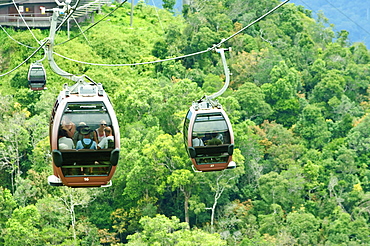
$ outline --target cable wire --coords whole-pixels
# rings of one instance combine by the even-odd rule
[[[152,0],[152,4],[154,5],[158,20],[162,30],[164,33],[164,29],[162,25],[162,24],[158,11],[158,9],[154,1],[155,0]]]
[[[21,66],[34,56],[39,50],[45,46],[48,41],[48,40],[45,41],[39,46],[31,55],[18,65],[16,67],[9,71],[3,74],[0,74],[0,77],[7,75],[19,68]]]
[[[15,0],[12,0],[13,4],[16,9],[22,20],[26,26],[27,28],[30,32],[33,37],[37,42],[38,44],[39,42],[39,41],[33,33],[29,27],[21,13],[20,13],[19,9],[16,4]]]
[[[268,15],[275,11],[275,10],[279,8],[291,0],[285,0],[285,1],[281,3],[269,11],[267,12],[263,15],[258,18],[254,21],[249,24],[232,35],[225,39],[223,39],[219,44],[215,45],[218,47],[222,46],[220,45],[225,42],[242,32],[246,29],[258,22],[260,21]]]
[[[79,63],[90,65],[103,66],[109,66],[113,67],[118,66],[132,66],[150,64],[168,61],[180,59],[193,56],[199,55],[216,49],[222,45],[222,44],[240,33],[254,24],[258,22],[268,15],[288,2],[290,0],[286,0],[281,3],[248,25],[232,35],[225,39],[222,39],[221,42],[208,48],[208,49],[190,54],[180,56],[176,57],[153,61],[147,62],[136,63],[128,64],[104,64],[92,63],[75,60],[54,52],[53,53],[65,59]],[[0,75],[0,77],[8,74],[16,70],[36,54],[49,40],[46,40],[27,58],[17,66],[11,70],[6,73]],[[115,9],[109,14],[113,13],[120,6],[128,0],[125,0]],[[94,24],[85,30],[86,31],[94,26]],[[74,38],[68,40],[62,43],[68,42]],[[105,15],[102,20],[108,16],[109,15]],[[64,20],[59,27],[65,22]],[[72,13],[67,17],[69,18]],[[95,24],[99,23],[100,21],[96,23]]]
[[[5,33],[6,33],[8,37],[17,43],[28,48],[35,49],[37,48],[35,47],[33,47],[22,43],[13,38],[5,29],[1,24],[0,27]]]
[[[258,18],[254,21],[243,28],[237,32],[228,37],[228,38],[224,39],[219,43],[208,48],[208,49],[190,54],[180,56],[176,57],[153,61],[137,63],[125,64],[102,64],[86,62],[81,61],[70,58],[54,52],[53,53],[65,59],[79,63],[88,65],[103,66],[113,67],[124,66],[130,66],[143,65],[156,63],[174,60],[181,59],[188,57],[199,55],[216,49],[222,45],[222,44],[240,33],[254,24],[258,22],[268,15],[270,14],[288,2],[290,0],[285,0],[285,1],[281,3],[263,15]]]
[[[65,59],[79,63],[88,65],[103,66],[115,67],[122,66],[133,66],[150,64],[163,62],[168,61],[175,60],[197,55],[208,52],[214,48],[212,47],[202,51],[186,55],[170,58],[159,60],[152,61],[146,62],[137,63],[127,64],[104,64],[85,62],[81,61],[70,58],[67,57],[62,55],[55,52],[52,53]]]
[[[113,13],[125,3],[128,1],[126,0],[125,0],[113,10],[107,14],[101,19],[97,22],[90,26],[82,32],[77,35],[76,36],[65,41],[60,43],[56,44],[56,46],[59,45],[61,45],[70,41],[78,37],[93,27],[98,24],[102,21],[107,17]]]
[[[339,12],[352,22],[369,35],[370,35],[370,32],[362,27],[361,25],[357,23],[348,16],[342,11],[335,6],[331,3],[329,1],[325,0],[325,1]],[[319,14],[314,10],[314,8],[312,7],[303,0],[299,0],[305,5],[306,5],[307,8],[311,10],[317,15]]]
[[[62,26],[72,15],[75,11],[80,1],[81,0],[77,0],[76,4],[71,8],[73,10],[69,12],[67,16],[63,19],[59,26],[56,28],[55,32],[57,32]]]
[[[78,28],[85,39],[88,44],[90,45],[89,41],[86,36],[83,32],[80,25],[79,24],[76,19],[72,16],[73,19]]]
[[[361,29],[366,32],[366,33],[370,35],[370,33],[360,25],[354,21],[342,11],[335,6],[327,0],[324,0],[339,12],[343,15],[349,20],[356,25]]]

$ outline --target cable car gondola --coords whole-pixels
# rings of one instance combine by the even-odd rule
[[[184,124],[184,139],[185,145],[194,167],[199,171],[217,171],[235,167],[235,163],[232,161],[232,157],[234,149],[234,139],[231,124],[227,115],[221,107],[212,107],[208,102],[202,102],[198,103],[194,103],[187,113]]]
[[[55,103],[50,117],[49,130],[50,145],[52,157],[53,175],[48,177],[48,183],[53,186],[59,186],[63,185],[71,187],[101,187],[110,186],[112,177],[116,169],[118,163],[120,148],[120,139],[118,122],[113,108],[110,101],[101,84],[95,83],[92,79],[85,75],[78,76],[67,72],[61,69],[55,62],[53,58],[53,49],[56,30],[59,16],[69,9],[71,9],[68,4],[63,4],[63,9],[52,8],[53,14],[51,19],[50,32],[47,45],[43,47],[51,69],[57,74],[67,79],[74,81],[76,83],[71,86],[64,84],[64,88],[60,93]],[[101,148],[96,148],[96,139],[94,131],[104,122],[109,127],[109,131],[113,136],[113,140],[110,140],[108,145]],[[82,144],[81,140],[91,136],[95,143],[94,145],[93,142]],[[83,145],[81,149],[77,146]]]
[[[120,147],[120,139],[118,122],[112,106],[108,97],[104,91],[101,84],[88,83],[78,83],[71,88],[65,85],[65,89],[61,91],[56,101],[51,115],[49,132],[51,149],[53,162],[53,169],[54,175],[49,176],[48,181],[50,185],[55,186],[63,185],[71,187],[100,187],[109,186],[118,162]],[[87,129],[90,131],[97,129],[102,121],[112,129],[112,133],[114,137],[114,144],[106,149],[66,149],[65,145],[59,143],[59,131],[64,130],[71,131],[69,137],[72,137],[75,142],[74,147],[80,133]]]
[[[46,82],[46,73],[44,68],[42,64],[40,63],[32,63],[30,66],[28,73],[28,81],[30,89],[34,91],[47,89],[45,88]]]
[[[199,171],[217,171],[236,167],[236,163],[232,161],[232,157],[234,149],[234,138],[231,124],[227,115],[218,101],[213,99],[222,94],[228,88],[230,74],[226,62],[224,51],[230,49],[216,49],[216,51],[220,53],[224,67],[226,78],[223,88],[218,92],[210,96],[206,96],[197,102],[193,103],[188,112],[184,121],[184,127],[183,131],[184,137],[184,141],[186,149],[194,167]]]

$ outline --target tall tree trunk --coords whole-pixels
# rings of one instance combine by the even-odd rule
[[[189,220],[189,202],[188,204],[189,197],[187,196],[185,196],[184,205],[184,209],[185,221],[190,227]]]

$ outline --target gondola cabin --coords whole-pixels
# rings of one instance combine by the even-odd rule
[[[39,90],[43,90],[47,88],[45,88],[46,82],[46,73],[44,68],[42,64],[40,63],[33,63],[32,65],[31,63],[28,73],[28,81],[30,89],[34,91]]]
[[[51,116],[49,133],[53,164],[53,169],[54,175],[49,176],[48,181],[50,185],[55,186],[63,185],[71,187],[102,187],[111,185],[111,179],[115,171],[119,156],[120,144],[119,126],[112,106],[108,97],[105,93],[100,84],[84,84],[76,86],[74,92],[65,86],[65,90],[61,91],[55,103]],[[95,129],[99,128],[101,124],[107,129],[110,129],[114,139],[107,145],[99,150],[98,146],[97,135]],[[87,143],[83,144],[83,138],[88,138]],[[83,146],[80,150],[77,146]]]
[[[228,117],[222,108],[217,108],[209,107],[209,103],[203,102],[196,106],[193,105],[189,110],[186,116],[184,124],[184,140],[187,151],[196,170],[201,171],[217,171],[235,167],[235,163],[232,161],[232,157],[234,148],[234,140],[232,128]]]

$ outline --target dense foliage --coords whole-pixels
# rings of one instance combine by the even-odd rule
[[[224,47],[233,47],[226,55],[232,75],[230,88],[219,98],[233,123],[237,150],[234,155],[238,168],[221,172],[205,173],[193,172],[182,141],[182,121],[191,102],[220,89],[224,78],[221,60],[217,53],[208,52],[201,55],[149,65],[116,67],[96,66],[76,62],[55,56],[56,63],[66,71],[77,74],[85,73],[96,81],[102,82],[114,105],[121,131],[121,157],[110,188],[77,189],[47,186],[47,178],[52,172],[48,135],[48,122],[53,102],[66,80],[53,73],[44,61],[48,73],[47,91],[33,92],[27,88],[27,66],[23,66],[8,75],[0,77],[0,209],[0,245],[288,245],[370,245],[370,190],[369,151],[370,147],[369,110],[370,53],[362,43],[348,44],[346,30],[336,34],[325,24],[325,18],[313,19],[310,12],[293,4],[288,4],[225,43]],[[81,61],[102,64],[122,64],[151,61],[202,51],[228,37],[276,5],[280,1],[198,0],[185,7],[183,15],[174,17],[172,13],[139,3],[135,8],[134,25],[130,27],[130,7],[127,3],[106,20],[77,38],[55,47],[57,53]],[[6,28],[13,40],[3,31],[0,35],[0,74],[7,72],[28,57],[34,51],[20,43],[37,48],[37,43],[29,31]],[[39,41],[48,35],[48,30],[31,30]],[[60,30],[55,43],[67,41],[67,31]],[[103,14],[95,14],[95,22],[114,7],[103,6]],[[72,37],[80,32],[77,28],[70,31]],[[41,51],[31,61],[42,59]]]

